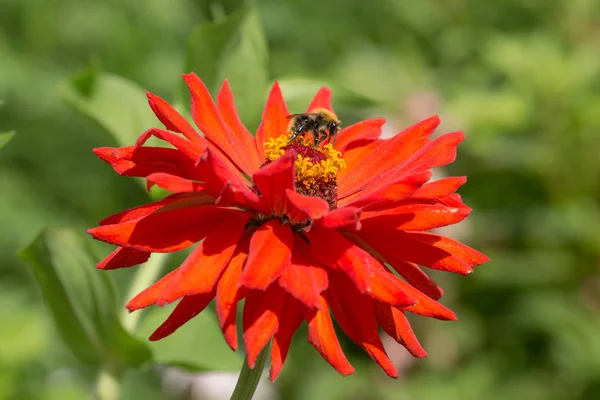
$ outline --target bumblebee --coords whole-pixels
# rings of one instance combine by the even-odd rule
[[[288,126],[288,131],[291,135],[288,144],[293,142],[301,133],[311,133],[314,139],[314,147],[316,148],[324,141],[330,141],[332,137],[335,145],[336,136],[341,126],[341,122],[333,112],[323,108],[319,108],[310,113],[293,114],[286,117],[291,120]]]

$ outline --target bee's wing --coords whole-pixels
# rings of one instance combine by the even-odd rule
[[[314,116],[319,114],[317,113],[298,113],[296,114],[291,114],[286,117],[287,119],[291,119],[298,116]]]

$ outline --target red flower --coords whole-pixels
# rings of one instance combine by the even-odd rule
[[[405,130],[388,140],[379,139],[384,119],[365,120],[340,130],[334,147],[330,143],[315,149],[309,133],[288,145],[288,111],[277,83],[272,88],[255,139],[239,120],[228,83],[223,84],[215,105],[205,85],[195,74],[183,75],[191,93],[193,119],[204,137],[164,100],[148,92],[150,106],[167,130],[151,129],[143,133],[133,147],[95,149],[95,153],[122,175],[147,178],[148,186],[157,185],[174,193],[162,200],[114,214],[89,231],[96,239],[120,246],[97,266],[101,269],[116,269],[146,262],[152,252],[173,252],[198,244],[182,265],[133,298],[126,306],[131,311],[155,304],[160,306],[180,300],[170,317],[151,335],[150,340],[165,338],[200,312],[214,299],[221,330],[231,349],[237,349],[236,306],[243,299],[243,338],[250,367],[266,344],[272,339],[271,380],[276,378],[284,362],[293,335],[303,320],[307,320],[309,341],[336,370],[345,375],[355,372],[341,349],[332,323],[331,312],[345,334],[367,352],[390,377],[398,375],[380,340],[378,325],[417,358],[426,355],[407,321],[406,312],[444,320],[456,320],[454,313],[437,302],[443,292],[423,271],[421,267],[466,274],[489,258],[454,240],[424,231],[462,221],[471,211],[454,191],[467,180],[463,177],[451,177],[429,182],[432,168],[451,163],[464,134],[457,132],[429,140],[440,119],[434,116]],[[331,91],[322,87],[307,110],[331,109]],[[169,143],[173,148],[144,146],[152,135]]]

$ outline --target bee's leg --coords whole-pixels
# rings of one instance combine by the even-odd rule
[[[321,131],[318,130],[318,128],[314,128],[316,129],[312,131],[314,138],[314,147],[316,150],[321,142]]]
[[[300,122],[294,130],[293,133],[288,142],[288,144],[292,143],[298,136],[300,133],[306,130],[306,126],[307,124],[306,122],[302,122],[301,124]]]

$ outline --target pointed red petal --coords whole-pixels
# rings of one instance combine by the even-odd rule
[[[269,379],[273,382],[277,378],[286,359],[293,335],[299,327],[304,318],[300,303],[290,296],[286,296],[283,311],[279,315],[279,327],[273,338],[271,353],[271,362],[270,375]]]
[[[119,247],[95,266],[99,269],[110,270],[128,267],[144,263],[150,258],[151,253],[137,250],[130,248]]]
[[[436,181],[430,182],[424,185],[414,193],[412,197],[422,199],[433,199],[447,196],[453,193],[461,186],[466,183],[466,179],[465,175],[460,177],[449,177],[440,179]]]
[[[241,185],[230,182],[227,182],[224,186],[218,198],[216,199],[215,204],[221,207],[235,207],[253,210],[258,213],[266,215],[270,214],[270,210],[261,200],[257,194],[252,191],[252,189],[245,185]]]
[[[320,296],[320,307],[312,309],[305,309],[305,317],[308,323],[308,341],[314,346],[324,359],[338,371],[341,375],[349,375],[355,373],[354,369],[345,356],[337,338],[329,312],[328,305],[323,296]]]
[[[181,133],[189,140],[198,144],[202,145],[202,147],[206,146],[206,140],[200,136],[192,126],[188,123],[184,117],[180,114],[167,102],[161,98],[149,92],[146,92],[150,106],[157,117],[165,126],[169,130]]]
[[[243,317],[244,341],[246,350],[246,354],[250,368],[254,367],[256,359],[264,347],[277,331],[279,324],[279,319],[286,295],[284,291],[277,285],[271,285],[266,291],[249,291],[245,299]]]
[[[183,249],[203,239],[214,227],[215,223],[238,213],[244,214],[247,219],[252,214],[232,209],[224,209],[206,205],[196,205],[189,207],[157,212],[140,219],[116,224],[98,226],[87,231],[96,239],[121,246],[149,252],[170,252]]]
[[[328,281],[327,272],[319,266],[309,255],[310,251],[307,244],[302,240],[296,240],[294,243],[294,250],[291,262],[279,278],[279,285],[283,288],[290,294],[308,307],[317,307],[319,304],[319,296],[328,286]]]
[[[335,148],[339,151],[343,152],[346,150],[347,146],[355,142],[364,141],[372,141],[377,139],[381,136],[382,128],[386,120],[383,118],[377,118],[375,119],[361,121],[345,128],[340,131],[336,140],[336,144]]]
[[[471,267],[477,266],[489,261],[489,257],[482,253],[472,248],[452,239],[442,236],[426,232],[406,232],[411,238],[431,246],[436,249],[440,249],[449,253],[455,258],[461,261]]]
[[[369,294],[372,298],[391,305],[399,307],[408,307],[416,304],[417,299],[407,293],[404,289],[404,282],[389,271],[381,264],[378,262],[374,262],[371,271],[372,290]]]
[[[425,203],[409,202],[390,210],[385,210],[378,214],[376,212],[372,218],[368,212],[363,213],[363,219],[360,221],[369,225],[378,226],[382,229],[413,230],[421,231],[451,225],[464,220],[469,214],[472,209],[466,206],[460,207],[451,207],[444,204],[436,203]]]
[[[325,266],[343,271],[355,284],[360,293],[371,292],[371,266],[375,260],[371,255],[332,229],[315,226],[307,234],[310,245],[311,255],[319,262]]]
[[[215,307],[220,326],[227,344],[235,351],[237,348],[237,331],[236,324],[237,304],[245,295],[245,289],[237,287],[241,276],[243,267],[248,255],[249,240],[242,240],[230,262],[220,279],[218,284]]]
[[[439,117],[432,117],[412,126],[401,132],[391,139],[383,141],[379,146],[366,157],[359,167],[352,170],[345,177],[340,178],[338,190],[339,198],[344,198],[362,189],[372,182],[383,183],[382,179],[387,177],[391,170],[402,164],[421,148],[428,143],[428,139],[440,122]],[[399,180],[397,179],[392,179],[388,181]]]
[[[342,182],[350,175],[356,173],[355,169],[362,168],[362,163],[382,144],[387,141],[378,138],[377,140],[370,142],[366,140],[363,140],[351,143],[347,146],[343,156],[346,166],[346,168],[339,171],[337,175],[337,182]],[[341,196],[338,187],[338,200],[349,195]]]
[[[194,162],[177,149],[154,147],[144,147],[128,146],[130,147],[114,148],[109,147],[97,148],[93,150],[96,155],[111,166],[119,175],[128,176],[145,177],[153,173],[162,172],[183,177],[183,178],[194,179],[198,177],[197,171]]]
[[[281,216],[287,211],[288,205],[287,201],[286,190],[294,190],[294,167],[295,157],[290,151],[278,159],[267,165],[259,169],[253,176],[254,182],[272,213],[277,216]]]
[[[442,288],[435,283],[417,264],[407,262],[397,258],[386,258],[386,260],[394,270],[400,274],[407,282],[417,289],[433,299],[437,300],[442,297],[444,292]]]
[[[168,131],[156,128],[151,128],[140,135],[136,142],[136,147],[141,147],[146,143],[149,138],[153,136],[167,142],[172,145],[193,161],[197,160],[207,146],[204,142],[200,145],[185,139],[178,135]]]
[[[398,181],[385,185],[379,186],[371,190],[367,190],[356,195],[357,196],[348,197],[339,201],[339,204],[343,206],[346,205],[356,207],[360,207],[366,211],[372,210],[389,209],[408,197],[412,194],[426,182],[431,178],[432,171],[423,171],[405,177]]]
[[[236,136],[241,146],[240,151],[243,152],[248,164],[243,170],[247,175],[252,175],[259,167],[262,161],[256,150],[256,142],[254,137],[243,124],[240,119],[235,105],[234,100],[228,81],[225,79],[217,97],[217,106],[219,114],[223,120]]]
[[[319,219],[326,215],[329,211],[329,204],[324,200],[318,197],[302,195],[294,191],[286,188],[285,193],[288,201],[287,214],[292,224],[298,224],[308,219],[315,220]]]
[[[201,183],[192,181],[173,175],[165,173],[152,173],[147,178],[147,190],[149,191],[155,185],[160,187],[173,193],[199,192],[204,190],[204,185]]]
[[[359,219],[363,209],[356,207],[347,207],[336,208],[323,217],[318,223],[324,227],[334,229],[345,228],[353,230],[359,230],[361,226]]]
[[[373,302],[370,298],[358,292],[352,283],[344,276],[340,274],[331,273],[332,277],[331,287],[328,292],[328,298],[334,317],[348,337],[365,350],[369,355],[389,376],[394,378],[398,377],[398,373],[392,362],[388,357],[381,341],[377,328],[377,324],[374,311]],[[333,277],[334,274],[338,276]]]
[[[235,167],[217,152],[208,147],[200,157],[196,165],[198,169],[198,175],[204,184],[206,193],[217,196],[223,191],[225,185],[229,183],[238,187],[247,186],[248,182]]]
[[[278,220],[270,220],[264,224],[252,235],[248,259],[239,284],[251,289],[265,290],[271,283],[275,281],[288,266],[290,262],[294,240],[292,229],[288,226],[283,226]]]
[[[306,112],[309,113],[318,108],[323,108],[333,112],[332,105],[332,92],[329,88],[325,87],[321,87],[308,107]]]
[[[243,149],[244,144],[223,121],[220,116],[207,88],[198,76],[194,73],[183,75],[191,96],[191,108],[192,116],[196,124],[208,139],[214,144],[243,171],[247,173],[253,169],[252,163]]]
[[[287,127],[290,121],[286,118],[290,114],[284,100],[278,83],[275,82],[270,92],[262,117],[262,121],[256,133],[256,142],[257,150],[261,160],[265,158],[263,144],[267,142],[272,138],[274,139],[282,135],[287,134]]]
[[[173,281],[177,278],[179,272],[177,269],[172,271],[163,277],[161,279],[144,290],[137,295],[126,304],[126,308],[131,312],[143,308],[147,307],[156,303],[157,299],[161,296],[165,289],[169,287]]]
[[[377,321],[388,335],[393,338],[402,345],[415,357],[422,358],[427,356],[426,352],[420,344],[410,325],[408,320],[402,311],[392,307],[386,304],[375,301],[374,303]]]
[[[172,334],[180,327],[204,310],[209,303],[211,302],[215,295],[214,289],[213,291],[196,295],[185,296],[177,305],[166,321],[162,324],[153,332],[149,338],[150,341],[156,341]]]
[[[241,213],[232,215],[218,224],[192,252],[178,269],[179,275],[165,291],[155,304],[160,306],[170,303],[182,297],[211,291],[215,285],[222,271],[228,264],[241,238],[244,228],[247,223],[249,216]]]

